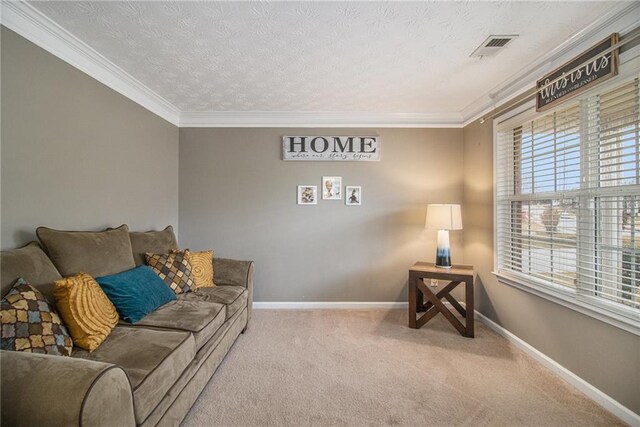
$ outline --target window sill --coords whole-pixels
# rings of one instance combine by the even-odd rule
[[[556,303],[573,310],[601,321],[631,333],[640,337],[640,322],[636,320],[610,311],[593,304],[577,299],[575,292],[568,290],[561,290],[534,284],[533,282],[517,276],[494,272],[499,282],[519,289]]]

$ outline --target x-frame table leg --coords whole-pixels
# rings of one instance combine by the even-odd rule
[[[436,310],[443,314],[446,319],[464,336],[466,336],[466,329],[464,325],[458,320],[444,304],[437,295],[432,292],[424,283],[421,279],[417,284],[419,288],[422,292],[432,304],[434,307],[430,310]],[[452,282],[448,285],[452,285],[451,290],[461,282]],[[443,296],[449,293],[447,292]]]
[[[421,278],[416,275],[411,274],[409,281],[409,326],[412,328],[420,328],[439,313],[442,313],[445,318],[457,329],[460,334],[466,337],[474,337],[473,300],[473,285],[465,281],[467,307],[462,307],[458,301],[451,295],[451,291],[461,283],[460,281],[452,281],[436,294],[431,291]],[[456,311],[465,318],[465,325],[462,324],[444,304],[441,299],[445,298]],[[416,317],[419,311],[426,311],[420,318]],[[423,296],[427,298],[426,304],[422,304]]]
[[[436,294],[437,298],[441,299],[447,295],[461,283],[458,281],[452,281]],[[432,301],[428,301],[424,305],[422,311],[428,311],[433,305]],[[428,289],[422,278],[417,280],[420,282],[424,288]],[[418,290],[422,295],[423,292],[418,284],[416,286]]]

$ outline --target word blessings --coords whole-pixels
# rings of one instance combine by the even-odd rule
[[[381,140],[375,136],[283,136],[283,160],[290,161],[379,161]]]

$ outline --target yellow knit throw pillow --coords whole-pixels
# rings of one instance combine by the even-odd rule
[[[114,306],[95,280],[89,275],[85,273],[79,273],[73,276],[59,280],[55,282],[53,292],[56,302],[57,309],[68,329],[75,345],[91,352],[100,346],[118,322],[119,316]]]
[[[197,252],[186,250],[185,252],[185,256],[192,268],[192,276],[194,280],[196,288],[207,287],[211,287],[215,286],[213,279],[214,278],[213,255],[214,257],[213,250]]]

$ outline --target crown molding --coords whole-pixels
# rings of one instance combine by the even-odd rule
[[[31,5],[23,1],[0,0],[0,23],[66,62],[178,127],[289,127],[306,128],[310,127],[391,128],[461,128],[473,122],[495,108],[518,96],[533,87],[538,78],[587,47],[597,38],[606,32],[623,32],[637,26],[637,17],[640,10],[640,2],[622,2],[588,26],[551,51],[534,61],[500,85],[487,92],[459,112],[438,114],[404,113],[347,112],[183,112],[175,106],[49,18]]]
[[[64,61],[171,123],[178,126],[180,112],[176,107],[66,30],[31,5],[23,1],[3,1],[0,5],[2,11],[0,18],[3,25]]]
[[[28,3],[21,1],[11,1],[1,0],[0,21],[3,25],[64,61],[171,123],[181,127],[380,127],[403,128],[461,128],[463,124],[462,116],[458,114],[375,113],[348,112],[344,113],[330,112],[183,112],[149,88]]]
[[[179,127],[294,127],[298,128],[321,127],[336,128],[334,127],[355,128],[373,127],[378,128],[463,128],[462,116],[456,113],[452,114],[381,113],[336,112],[183,112],[180,116]]]
[[[640,2],[622,2],[558,46],[532,62],[523,68],[506,81],[490,90],[463,109],[461,114],[464,118],[464,126],[468,125],[503,104],[534,88],[538,79],[561,64],[571,59],[576,55],[612,32],[618,32],[623,34],[637,26],[637,18],[640,11]]]

